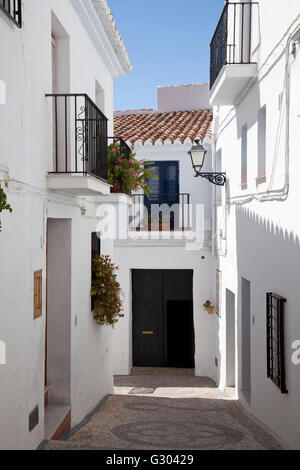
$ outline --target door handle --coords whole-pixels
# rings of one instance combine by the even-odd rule
[[[154,335],[154,331],[142,331],[142,335]]]

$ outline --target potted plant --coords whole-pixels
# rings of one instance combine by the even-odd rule
[[[132,152],[127,158],[123,153],[120,144],[115,143],[108,146],[108,155],[109,177],[108,182],[112,187],[111,192],[116,193],[124,193],[129,195],[142,189],[146,195],[149,196],[150,189],[147,181],[151,178],[157,180],[157,176],[151,171],[151,167],[143,165],[145,162],[136,160],[134,155]]]
[[[100,256],[97,252],[93,252],[92,263],[92,284],[91,288],[92,310],[94,315],[94,319],[96,323],[102,326],[106,326],[106,325],[114,327],[119,320],[125,316],[122,313],[122,307],[121,290],[120,285],[117,281],[117,273],[118,267],[113,264],[110,256]]]
[[[148,216],[148,231],[158,231],[162,232],[163,231],[172,231],[174,230],[171,225],[171,220],[170,216],[165,216],[161,214],[160,215],[158,219],[153,219],[150,213]]]
[[[205,310],[206,310],[208,314],[213,314],[214,310],[214,308],[212,304],[208,299],[203,305]]]
[[[150,213],[148,216],[148,231],[159,231],[160,229],[161,217],[160,215],[159,219],[155,218],[154,219]]]

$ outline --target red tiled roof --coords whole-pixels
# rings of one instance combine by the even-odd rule
[[[146,141],[150,141],[154,144],[158,142],[164,143],[167,139],[173,143],[178,139],[182,144],[187,139],[193,141],[196,139],[204,140],[206,138],[211,138],[212,132],[212,126],[213,114],[212,110],[196,110],[194,111],[157,113],[159,112],[144,112],[138,111],[135,115],[134,111],[130,112],[116,112],[114,119],[114,134],[126,141],[130,141],[132,144],[139,140],[144,144]]]

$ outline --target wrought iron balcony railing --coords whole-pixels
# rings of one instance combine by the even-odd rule
[[[51,94],[46,96],[51,97],[53,101],[52,112],[53,130],[52,134],[53,142],[53,171],[49,173],[62,174],[80,174],[85,175],[89,174],[105,180],[106,181],[108,177],[108,154],[107,149],[108,145],[107,126],[108,120],[91,99],[85,94]]]
[[[129,226],[130,230],[141,231],[180,231],[191,230],[190,219],[191,221],[191,199],[190,194],[184,193],[167,193],[161,194],[150,193],[148,198],[145,194],[136,194],[132,196],[133,200],[129,216]]]
[[[0,10],[4,12],[20,29],[22,26],[22,0],[0,0]]]
[[[253,9],[257,2],[227,2],[225,6],[210,45],[211,50],[210,71],[210,86],[212,88],[224,65],[233,64],[252,64],[252,54],[253,20]]]
[[[129,160],[132,150],[131,149],[124,140],[120,137],[108,137],[108,145],[113,144],[111,143],[116,144],[116,143],[120,145],[120,148],[121,152],[126,160]]]

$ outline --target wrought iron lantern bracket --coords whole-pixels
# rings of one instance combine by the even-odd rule
[[[218,172],[203,172],[201,171],[204,165],[205,157],[208,151],[204,148],[199,139],[196,139],[194,144],[191,149],[188,153],[190,155],[192,163],[195,173],[195,177],[201,177],[207,179],[211,183],[217,186],[224,186],[226,182],[226,173]]]
[[[211,183],[217,186],[224,186],[226,182],[227,178],[226,177],[226,173],[221,173],[207,172],[201,173],[200,171],[196,171],[196,173],[195,177],[201,177],[206,179]]]

